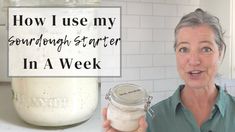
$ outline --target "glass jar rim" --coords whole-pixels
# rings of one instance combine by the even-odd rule
[[[110,96],[111,100],[109,101],[123,105],[133,106],[140,105],[144,105],[146,102],[147,97],[148,99],[148,95],[145,89],[137,85],[129,83],[123,83],[125,84],[120,84],[110,89]]]

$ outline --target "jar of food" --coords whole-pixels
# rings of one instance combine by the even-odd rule
[[[140,117],[145,115],[145,113],[151,101],[152,97],[147,94],[145,90],[141,87],[133,84],[120,84],[109,90],[109,93],[106,94],[106,99],[110,100],[109,101],[109,105],[107,111],[107,119],[111,121],[111,126],[116,129],[122,131],[132,131],[137,130]]]
[[[98,85],[97,78],[12,78],[13,99],[14,105],[19,116],[25,121],[31,124],[42,126],[60,126],[69,125],[82,122],[88,120],[94,112],[97,106],[98,102]]]

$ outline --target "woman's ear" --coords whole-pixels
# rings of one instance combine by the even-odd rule
[[[217,62],[218,65],[221,65],[222,63],[221,58],[219,58],[219,60]]]
[[[217,65],[221,65],[222,63],[223,57],[220,51],[219,54],[217,62]]]
[[[225,54],[223,50],[221,51],[219,51],[219,57],[218,64],[221,64],[223,61]]]

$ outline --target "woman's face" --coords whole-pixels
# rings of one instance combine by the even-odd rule
[[[210,85],[214,84],[214,79],[217,72],[219,59],[220,59],[220,55],[218,47],[215,41],[215,37],[213,31],[209,26],[205,25],[200,25],[202,26],[188,27],[184,27],[182,28],[178,31],[176,48],[176,52],[177,68],[181,78],[185,81],[185,85],[194,88],[203,88]]]

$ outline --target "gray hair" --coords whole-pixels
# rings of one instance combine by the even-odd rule
[[[223,37],[224,33],[221,26],[218,18],[217,17],[210,14],[206,12],[199,8],[195,10],[195,11],[188,14],[182,17],[180,21],[177,25],[175,29],[175,38],[174,49],[176,50],[177,39],[177,35],[180,29],[184,27],[192,27],[196,26],[205,25],[205,24],[212,28],[215,35],[215,41],[218,46],[220,54],[224,56],[224,55],[226,51],[226,45]],[[224,52],[223,53],[223,54],[220,53]]]

